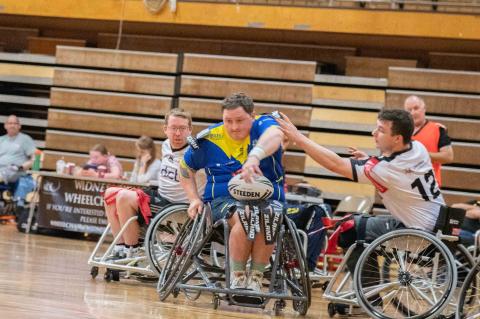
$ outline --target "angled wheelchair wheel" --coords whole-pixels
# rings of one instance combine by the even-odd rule
[[[295,225],[290,219],[285,218],[286,227],[284,237],[282,241],[280,264],[286,280],[287,288],[291,293],[294,296],[304,297],[305,300],[293,300],[293,309],[302,315],[306,315],[311,303],[311,288],[308,269],[306,259],[299,235]]]
[[[458,300],[458,305],[456,315],[456,319],[467,319],[480,318],[480,260],[471,270],[466,277],[462,287],[460,293]]]
[[[146,233],[144,246],[145,248],[147,259],[153,271],[159,276],[167,259],[172,246],[182,227],[187,221],[188,217],[187,213],[188,205],[184,204],[176,204],[168,206],[158,213],[156,217],[151,221]]]
[[[160,276],[157,289],[159,293],[160,299],[163,302],[170,294],[174,289],[176,284],[182,279],[184,274],[192,264],[194,255],[201,246],[205,228],[205,213],[196,216],[195,220],[188,219],[181,229],[174,242]]]
[[[454,294],[442,313],[445,318],[453,318],[456,311],[460,292],[460,288],[463,284],[469,272],[474,267],[474,261],[467,248],[461,244],[457,244],[450,247],[450,248],[455,260],[455,266],[457,270],[457,283]],[[382,268],[382,283],[388,283],[394,280],[395,273],[396,271],[392,265],[392,260],[384,257]],[[409,314],[409,309],[396,298],[393,298],[391,302],[393,306],[405,315]],[[410,312],[410,317],[416,314],[411,311]],[[473,300],[467,300],[466,303],[473,302]],[[390,273],[391,270],[394,273]]]
[[[427,318],[439,315],[448,304],[455,290],[457,279],[457,273],[453,256],[449,250],[442,242],[432,235],[423,231],[411,229],[404,229],[390,232],[378,238],[367,247],[358,260],[354,275],[354,288],[359,304],[371,318]],[[380,264],[384,261],[389,263],[389,273],[382,272],[382,280],[380,276]]]

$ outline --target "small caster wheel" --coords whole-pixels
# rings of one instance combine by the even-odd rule
[[[340,315],[346,315],[348,311],[349,307],[348,305],[342,304],[337,304],[335,305],[337,313]]]
[[[334,303],[328,303],[328,305],[327,309],[329,317],[332,318],[334,317],[337,311],[336,312],[336,307]]]
[[[328,281],[324,283],[323,283],[321,287],[322,291],[326,291],[327,288],[330,282]]]
[[[178,288],[174,288],[172,292],[172,296],[175,298],[177,298],[179,294],[180,290]]]
[[[94,266],[93,266],[90,271],[90,274],[93,280],[94,279],[98,276],[99,271],[98,267]]]
[[[281,315],[282,310],[286,307],[286,304],[284,300],[278,300],[276,301],[275,301],[273,309],[275,314],[275,316],[277,316]]]
[[[220,298],[217,296],[213,296],[212,301],[213,305],[213,309],[215,310],[218,309],[218,308],[220,304]]]
[[[113,275],[111,270],[109,269],[107,269],[104,274],[104,280],[108,282],[109,282],[113,280]]]
[[[112,278],[113,281],[119,281],[120,279],[120,272],[117,270],[111,270]]]

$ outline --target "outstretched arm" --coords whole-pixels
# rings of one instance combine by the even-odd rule
[[[277,119],[283,133],[289,138],[291,142],[299,146],[311,157],[317,162],[327,169],[331,171],[347,178],[352,179],[353,176],[351,164],[349,159],[343,158],[326,148],[317,144],[299,132],[286,115],[282,113],[283,119]]]

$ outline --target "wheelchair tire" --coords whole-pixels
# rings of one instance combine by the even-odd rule
[[[183,226],[174,243],[164,267],[160,275],[157,289],[161,301],[163,301],[167,298],[193,262],[192,256],[196,253],[202,241],[201,236],[203,235],[205,228],[205,214],[198,214],[194,220],[189,219]]]
[[[464,282],[466,277],[475,264],[474,260],[466,247],[461,244],[451,246],[450,249],[454,257],[457,271],[457,288],[462,286]],[[443,311],[443,316],[447,318],[453,318],[457,307],[457,302],[459,297],[459,293],[458,289],[455,289],[455,292],[446,308]],[[387,259],[385,259],[382,266],[382,282],[385,283],[389,282],[390,275],[390,270],[391,262]],[[392,298],[392,304],[404,315],[408,315],[408,309],[396,298]],[[416,314],[410,312],[411,317]]]
[[[480,315],[480,286],[479,288],[480,280],[480,260],[471,270],[466,277],[460,292],[458,300],[458,305],[456,313],[456,319],[463,319],[478,318]]]
[[[353,279],[355,291],[359,305],[364,309],[371,318],[397,318],[398,316],[406,318],[427,318],[439,315],[448,304],[455,290],[457,279],[457,275],[454,259],[447,246],[434,236],[424,231],[412,229],[402,229],[393,231],[381,236],[368,245],[358,260]],[[381,283],[379,273],[379,258],[388,259],[390,263],[390,279]],[[399,303],[403,308],[399,313]],[[397,300],[397,306],[391,301]]]
[[[180,231],[183,224],[187,221],[188,217],[187,213],[188,205],[186,204],[174,204],[166,207],[159,212],[155,218],[151,221],[146,233],[144,245],[147,259],[152,270],[159,276],[162,270],[176,236]]]
[[[289,219],[285,217],[286,229],[282,243],[281,258],[281,264],[287,280],[287,285],[294,296],[306,297],[305,301],[292,300],[293,309],[301,315],[306,315],[311,303],[311,287],[306,259],[302,245],[295,224]]]

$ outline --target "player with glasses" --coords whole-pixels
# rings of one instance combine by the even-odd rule
[[[149,223],[151,216],[149,205],[161,206],[165,206],[171,203],[187,203],[188,199],[179,181],[179,163],[182,158],[188,146],[186,138],[191,134],[192,125],[191,115],[179,108],[171,109],[166,115],[165,120],[164,132],[168,138],[162,143],[162,154],[161,163],[158,172],[158,190],[147,194],[140,190],[128,189],[113,187],[108,188],[105,193],[105,202],[106,214],[110,224],[114,236],[116,236],[129,219],[134,216],[138,215],[138,222],[134,222],[129,225],[123,233],[113,252],[114,256],[133,255],[138,250],[139,242],[140,225]],[[203,195],[204,182],[200,181],[198,184],[198,192]]]

